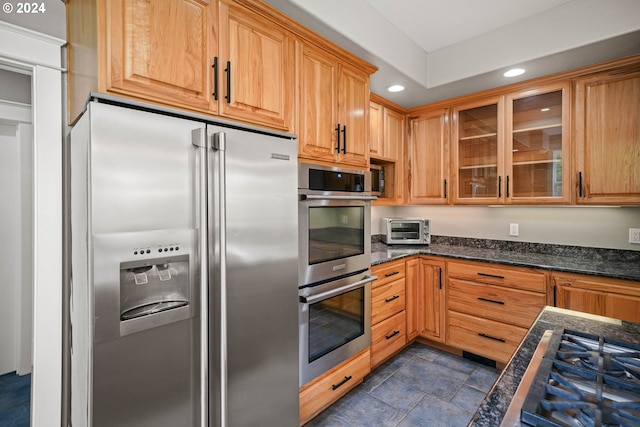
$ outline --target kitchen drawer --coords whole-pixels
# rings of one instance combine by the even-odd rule
[[[448,311],[449,316],[448,344],[494,360],[503,363],[507,363],[527,332],[527,329],[491,320],[460,313]]]
[[[395,314],[405,309],[405,279],[403,278],[372,289],[372,307],[371,311],[372,315],[372,325],[390,317]]]
[[[378,365],[405,346],[407,341],[406,330],[406,318],[405,311],[401,311],[393,316],[373,326],[371,330],[371,366],[374,367]]]
[[[367,349],[345,362],[329,371],[325,374],[300,388],[300,425],[306,423],[342,396],[356,385],[360,383],[365,376],[370,372],[370,348]]]
[[[400,262],[391,262],[371,267],[372,274],[379,278],[372,283],[372,289],[378,287],[395,280],[405,277],[405,261],[403,260]]]
[[[450,278],[448,284],[448,309],[473,315],[529,328],[545,304],[546,298],[545,294],[537,293],[504,287],[466,281]]]
[[[448,277],[506,286],[512,288],[516,288],[544,293],[546,290],[547,277],[545,273],[529,269],[508,267],[503,265],[487,263],[459,262],[448,262]]]

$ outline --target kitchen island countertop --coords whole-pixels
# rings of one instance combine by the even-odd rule
[[[435,243],[430,245],[418,246],[387,245],[383,243],[373,243],[372,247],[371,264],[373,266],[411,256],[418,255],[430,255],[462,260],[477,261],[531,268],[536,268],[561,272],[592,275],[640,282],[640,252],[632,251],[617,251],[621,255],[616,257],[616,252],[609,250],[604,257],[598,249],[580,248],[574,250],[562,248],[561,254],[556,250],[549,253],[540,253],[536,245],[525,246],[515,250],[511,247],[480,247],[476,245],[466,245]],[[529,246],[533,250],[525,250]]]
[[[520,346],[498,378],[470,422],[468,426],[479,427],[491,426],[496,427],[501,423],[544,332],[559,327],[579,331],[636,344],[640,344],[640,324],[627,322],[553,307],[545,307],[523,340]]]

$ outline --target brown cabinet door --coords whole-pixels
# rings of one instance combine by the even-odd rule
[[[296,43],[297,79],[297,92],[298,124],[297,129],[300,157],[331,162],[335,160],[338,153],[337,146],[337,129],[338,119],[337,115],[338,73],[339,66],[336,59],[308,45],[301,43]]]
[[[369,138],[369,151],[371,156],[378,157],[384,157],[384,107],[378,103],[370,102],[369,111],[369,121],[370,125]]]
[[[575,131],[577,204],[640,204],[640,71],[637,65],[630,70],[618,70],[576,80]]]
[[[410,118],[410,170],[409,174],[410,190],[409,198],[411,204],[447,204],[449,197],[449,116],[448,109],[439,109]]]
[[[356,166],[367,166],[369,161],[368,147],[367,142],[368,138],[369,92],[369,77],[364,73],[353,70],[343,65],[340,68],[338,90],[339,88],[338,107],[338,122],[342,128],[340,132],[340,162]]]
[[[403,159],[404,148],[405,120],[405,114],[386,108],[385,108],[383,117],[384,121],[384,137],[383,154],[385,158],[401,163]]]
[[[581,288],[573,282],[562,281],[556,281],[556,286],[554,290],[555,294],[555,303],[557,307],[598,315],[605,315],[605,294],[601,292]]]
[[[286,130],[292,130],[294,80],[294,63],[293,36],[285,29],[241,7],[220,2],[220,30],[218,75],[221,94],[219,101],[219,114],[223,116],[265,125]]]
[[[215,111],[215,105],[212,94],[212,76],[211,69],[216,52],[217,41],[215,39],[216,1],[178,0],[148,1],[123,0],[105,1],[107,46],[107,68],[99,71],[105,75],[106,87],[99,90],[202,111]]]
[[[405,297],[406,311],[406,328],[408,341],[412,340],[418,336],[420,332],[420,311],[424,305],[420,302],[418,289],[420,277],[420,260],[417,258],[406,261]]]
[[[423,305],[421,312],[420,327],[421,328],[420,335],[441,342],[445,342],[444,326],[445,322],[444,318],[445,314],[444,285],[445,265],[445,261],[428,260],[422,259],[420,263],[419,297]]]

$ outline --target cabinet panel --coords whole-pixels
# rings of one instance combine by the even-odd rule
[[[407,339],[411,340],[417,337],[420,331],[420,313],[423,308],[423,305],[420,301],[421,292],[419,291],[420,265],[420,261],[417,257],[406,261],[405,297],[406,324],[407,330]]]
[[[439,109],[410,118],[410,138],[409,171],[410,192],[409,196],[411,204],[448,204],[449,180],[449,114],[448,109]]]
[[[401,311],[393,316],[372,326],[371,337],[371,366],[374,367],[378,365],[405,346],[407,342],[406,326],[405,311]]]
[[[404,278],[406,273],[405,262],[401,261],[399,262],[395,262],[387,263],[375,266],[372,267],[372,274],[378,278],[372,283],[372,288],[378,287],[382,285],[401,278]]]
[[[507,363],[527,332],[527,329],[465,314],[449,311],[449,321],[448,336],[450,341],[456,346],[502,363]]]
[[[280,128],[286,130],[292,129],[293,116],[294,64],[293,36],[285,29],[242,8],[220,2],[220,56],[219,71],[220,85],[224,87],[219,105],[219,113],[224,116]]]
[[[372,324],[375,324],[405,309],[405,280],[403,278],[372,289],[372,310]]]
[[[199,110],[210,111],[214,109],[212,93],[210,68],[217,50],[217,42],[214,31],[217,15],[215,2],[188,0],[170,0],[159,2],[150,2],[130,0],[105,1],[106,45],[106,85],[102,90]],[[89,94],[77,94],[85,97]],[[79,69],[82,64],[76,64]]]
[[[448,309],[453,310],[529,328],[545,304],[546,296],[541,293],[537,293],[479,283],[475,283],[451,278],[448,283]]]
[[[445,273],[445,262],[433,260],[420,259],[420,270],[418,290],[419,299],[422,305],[419,323],[420,331],[420,335],[436,341],[445,342],[445,336],[444,330],[445,320],[445,302],[443,282]]]
[[[340,162],[358,166],[367,166],[369,161],[368,144],[369,86],[369,76],[342,65],[339,77],[338,109],[339,113],[338,122],[344,128],[340,131],[341,143],[341,155]]]
[[[455,278],[485,283],[501,285],[514,288],[544,293],[546,289],[547,276],[541,272],[524,268],[514,268],[496,264],[467,262],[448,262],[448,276]]]
[[[576,143],[577,203],[630,204],[640,204],[640,72],[637,65],[629,70],[618,70],[576,80],[575,139]]]

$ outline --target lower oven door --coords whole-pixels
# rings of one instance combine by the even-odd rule
[[[300,382],[301,386],[370,346],[371,310],[371,282],[377,278],[371,275],[369,269],[336,280],[310,287],[301,288],[299,292],[300,362]]]

